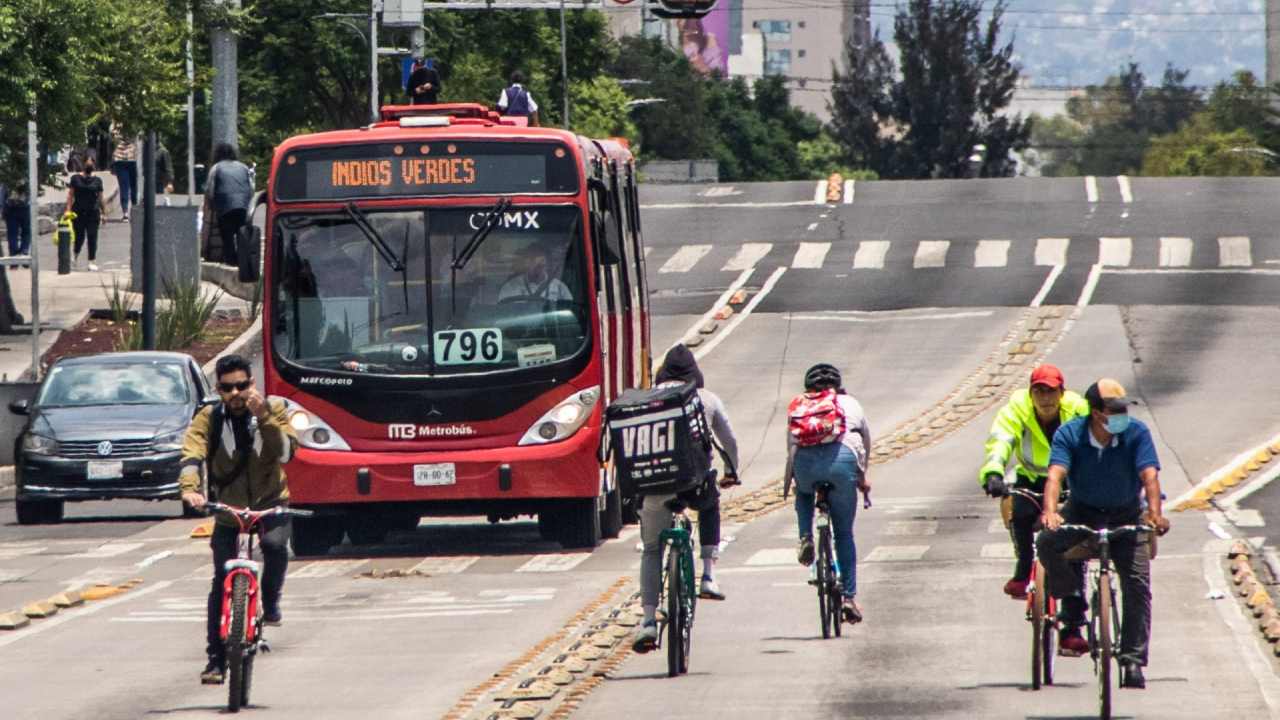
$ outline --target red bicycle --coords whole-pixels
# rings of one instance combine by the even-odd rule
[[[252,670],[255,656],[259,651],[266,652],[270,650],[263,636],[262,607],[260,600],[261,564],[253,559],[254,537],[260,533],[262,518],[273,515],[312,516],[313,512],[280,507],[257,511],[209,501],[205,506],[212,512],[226,513],[238,522],[238,551],[236,557],[226,562],[220,628],[220,640],[224,643],[229,676],[228,711],[234,713],[249,703]]]
[[[1047,590],[1045,570],[1037,557],[1032,566],[1026,602],[1026,619],[1031,623],[1032,633],[1031,674],[1033,690],[1039,690],[1041,685],[1053,685],[1054,659],[1059,628],[1057,617],[1056,601]],[[1010,495],[1019,495],[1034,503],[1039,511],[1042,506],[1043,494],[1016,487],[1011,487],[1006,491]]]

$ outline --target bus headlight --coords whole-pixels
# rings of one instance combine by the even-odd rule
[[[597,385],[572,395],[559,403],[535,422],[518,443],[522,446],[548,443],[562,440],[570,436],[580,428],[590,416],[593,408],[600,398],[600,391]]]
[[[285,398],[286,410],[288,417],[288,422],[295,432],[300,446],[308,449],[350,451],[351,449],[347,442],[330,426],[323,419],[308,411],[295,401]]]

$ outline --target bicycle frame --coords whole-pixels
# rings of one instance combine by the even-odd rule
[[[261,563],[253,559],[254,538],[261,530],[261,521],[265,516],[278,513],[276,509],[257,512],[232,508],[228,506],[215,507],[211,502],[211,508],[226,512],[236,519],[238,526],[238,555],[224,564],[226,572],[223,585],[222,610],[220,622],[220,640],[225,643],[227,639],[231,622],[232,605],[231,598],[235,579],[242,576],[246,578],[248,588],[246,610],[246,638],[252,652],[260,638],[260,587]]]
[[[673,500],[666,506],[673,511],[671,525],[660,533],[660,541],[667,550],[663,555],[662,595],[659,606],[667,608],[659,621],[658,646],[661,647],[667,634],[668,677],[673,677],[687,672],[691,643],[691,632],[696,608],[697,596],[692,539],[692,523],[685,513],[683,504]],[[672,571],[678,573],[677,577],[671,578]]]

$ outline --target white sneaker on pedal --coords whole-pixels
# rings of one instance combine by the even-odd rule
[[[699,598],[702,599],[722,601],[727,598],[719,588],[715,580],[711,577],[703,576],[700,583]]]
[[[642,624],[637,632],[633,640],[632,648],[634,652],[644,654],[656,648],[658,637],[657,623],[652,621]]]

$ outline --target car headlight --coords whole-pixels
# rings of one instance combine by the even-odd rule
[[[311,449],[351,451],[347,442],[330,426],[323,419],[308,411],[299,404],[291,399],[283,398],[289,423],[296,433],[300,446]]]
[[[590,416],[593,408],[600,398],[600,390],[597,385],[572,395],[559,403],[535,422],[518,443],[520,445],[528,445],[543,444],[562,440],[570,436],[580,428]]]
[[[57,442],[50,438],[33,433],[29,433],[23,436],[22,447],[24,452],[37,455],[54,455],[57,451]]]
[[[153,439],[152,449],[156,452],[174,452],[182,449],[185,434],[185,430],[178,430],[167,434],[159,435]]]

